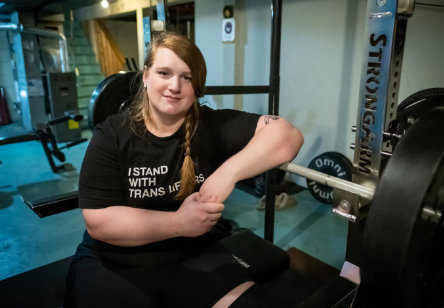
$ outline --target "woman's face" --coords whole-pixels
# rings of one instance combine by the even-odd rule
[[[150,104],[150,116],[159,121],[179,121],[183,119],[195,100],[195,95],[191,80],[191,72],[187,64],[180,59],[174,52],[167,48],[158,48],[154,56],[154,60],[152,66],[144,72],[143,80],[146,86]]]

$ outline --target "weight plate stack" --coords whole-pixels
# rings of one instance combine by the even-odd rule
[[[326,152],[317,156],[310,161],[308,168],[333,176],[339,178],[350,181],[352,178],[352,174],[353,166],[350,160],[344,155],[338,152],[330,151],[331,152]],[[313,180],[307,179],[306,181],[308,189],[313,196],[319,201],[328,204],[333,204],[333,188],[327,186],[319,183]]]

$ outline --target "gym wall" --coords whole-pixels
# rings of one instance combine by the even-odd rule
[[[295,163],[306,166],[314,156],[327,151],[338,151],[353,159],[353,151],[348,148],[355,138],[350,126],[355,126],[359,101],[359,88],[363,63],[365,27],[366,0],[318,0],[314,1],[284,0],[282,11],[281,61],[280,72],[280,114],[301,129],[305,137],[305,143]],[[195,0],[196,42],[202,50],[207,61],[209,74],[207,85],[268,85],[270,58],[271,17],[270,0],[221,1],[214,0]],[[444,86],[444,41],[440,39],[444,28],[444,9],[417,5],[408,23],[398,102],[420,89]],[[236,108],[263,113],[268,113],[268,95],[245,95],[241,96],[217,96],[206,98],[214,107]],[[233,5],[236,22],[236,39],[234,43],[223,43],[221,39],[222,10],[225,5]],[[299,184],[304,185],[304,179],[294,176]]]

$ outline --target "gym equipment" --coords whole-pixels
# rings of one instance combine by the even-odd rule
[[[372,199],[374,194],[374,189],[369,188],[343,179],[332,176],[328,174],[304,167],[291,163],[285,163],[278,167],[278,168],[282,170],[287,171],[314,181],[329,187],[336,188],[355,194],[361,198]]]
[[[40,37],[45,37],[54,39],[58,44],[59,50],[60,66],[57,68],[59,72],[67,73],[69,69],[68,56],[68,50],[65,36],[59,32],[41,29],[24,28],[20,21],[18,12],[13,12],[10,16],[11,22],[6,23],[0,22],[0,30],[12,31],[12,39],[9,47],[12,56],[16,64],[13,69],[14,78],[16,82],[17,90],[17,95],[16,99],[19,103],[22,125],[25,129],[29,131],[33,130],[34,123],[43,123],[47,121],[47,114],[49,114],[46,104],[45,90],[43,86],[42,73],[41,65],[45,64],[41,59],[41,53],[44,49],[40,43]],[[52,118],[60,117],[60,114],[55,114]],[[66,102],[63,100],[58,100],[58,102]],[[73,111],[76,112],[74,108],[69,108]],[[46,73],[50,71],[45,68]],[[64,107],[63,111],[68,110]],[[31,48],[28,46],[35,46]],[[75,101],[77,105],[77,99]]]
[[[0,125],[8,124],[10,123],[10,119],[8,109],[4,87],[0,86]]]
[[[96,125],[106,119],[110,114],[114,114],[120,112],[130,104],[132,99],[137,92],[137,88],[141,83],[141,73],[133,72],[122,72],[120,73],[114,74],[108,77],[99,84],[93,91],[88,108],[88,121],[90,129],[93,130]]]
[[[361,307],[442,307],[444,300],[443,288],[444,284],[444,269],[441,264],[444,259],[444,224],[443,220],[444,206],[444,136],[444,107],[438,107],[431,110],[422,116],[407,132],[397,146],[384,171],[372,202],[364,230],[362,262],[361,266],[362,282],[359,292],[364,298]]]
[[[391,122],[396,119],[396,112],[400,78],[402,65],[403,51],[408,17],[412,15],[415,1],[403,0],[395,1],[368,1],[366,15],[366,31],[364,56],[359,93],[360,105],[357,116],[355,141],[353,145],[354,150],[353,165],[353,182],[372,189],[376,188],[384,163],[384,155],[390,155],[393,149],[392,142],[386,138]],[[335,207],[334,212],[352,221],[357,221],[364,217],[371,199],[365,199],[347,192],[335,192]]]
[[[46,123],[37,123],[34,130],[25,134],[21,134],[16,136],[4,137],[0,137],[0,146],[3,145],[28,141],[34,141],[32,140],[40,141],[43,147],[46,156],[52,171],[55,173],[73,170],[73,166],[69,163],[65,163],[61,165],[56,165],[54,158],[63,163],[66,159],[64,154],[61,150],[74,146],[87,140],[85,137],[67,144],[59,148],[56,141],[52,128],[55,125],[69,121],[73,121],[78,122],[82,120],[83,116],[70,112],[64,112],[66,113],[62,116]]]
[[[429,88],[417,92],[409,96],[400,103],[397,108],[397,116],[395,121],[393,121],[391,130],[395,133],[399,135],[404,135],[407,129],[409,129],[415,122],[421,116],[428,110],[434,107],[439,106],[444,106],[444,88]]]
[[[327,152],[317,156],[310,161],[308,168],[345,180],[350,181],[352,177],[352,169],[353,167],[349,159],[344,155],[338,152]],[[308,191],[318,200],[324,203],[329,204],[333,204],[333,189],[325,185],[319,183],[311,179],[306,180]]]
[[[139,69],[136,62],[134,57],[131,57],[131,62],[130,62],[128,57],[125,57],[125,60],[128,71],[137,71],[135,72],[139,71]],[[132,67],[131,65],[132,62]]]
[[[289,265],[289,255],[283,250],[259,237],[247,229],[238,229],[229,236],[221,240],[222,244],[229,250],[231,251],[240,264],[244,266],[254,281],[261,283],[269,280],[288,269]],[[259,258],[256,256],[262,256]]]
[[[264,285],[268,288],[274,289],[284,297],[288,296],[292,299],[304,298],[308,294],[320,283],[305,280],[302,276],[289,273],[288,269],[290,261],[289,254],[282,249],[264,240],[247,229],[239,229],[229,236],[220,241],[237,259],[241,265],[245,267],[250,276],[259,284]],[[63,300],[66,278],[72,256],[58,261],[0,281],[0,296],[5,307],[27,307],[39,305],[43,307],[60,306]],[[298,283],[302,286],[300,290],[289,292],[281,289],[290,281]],[[277,303],[276,307],[284,308],[288,307]],[[27,290],[23,297],[23,287]],[[282,282],[280,276],[285,275]],[[342,279],[342,283],[347,282]]]
[[[72,114],[78,114],[77,90],[76,81],[76,77],[74,72],[62,73],[64,72],[49,72],[43,79],[43,87],[45,91],[45,102],[46,112],[51,120],[63,117],[68,112]],[[79,123],[78,124],[80,117],[77,116],[77,120],[73,121],[69,119],[66,121],[61,121],[52,124],[55,138],[57,142],[70,142],[78,140],[81,138],[81,131]]]

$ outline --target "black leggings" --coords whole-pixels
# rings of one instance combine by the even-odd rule
[[[73,259],[68,276],[64,308],[76,307],[81,308],[93,307],[97,308],[128,307],[172,308],[179,307],[210,307],[226,294],[241,283],[251,280],[244,269],[221,244],[217,242],[201,253],[193,256],[183,262],[157,267],[128,267],[118,266],[94,257],[83,257]]]

